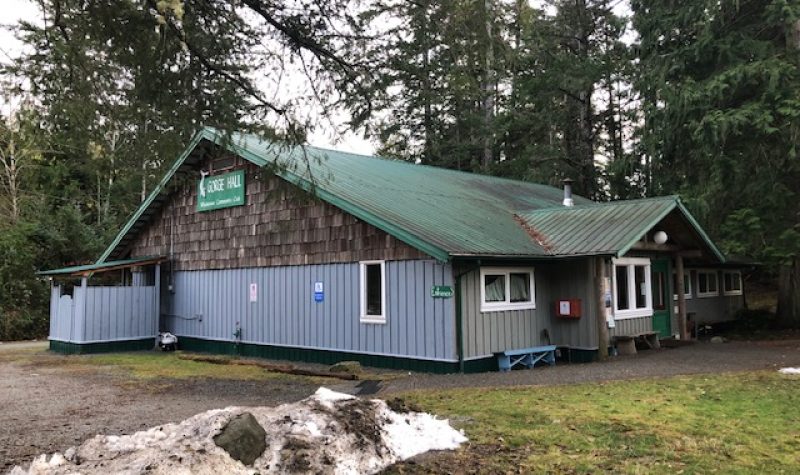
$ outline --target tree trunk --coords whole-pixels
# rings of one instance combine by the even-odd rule
[[[800,257],[796,256],[792,258],[790,263],[781,266],[779,274],[779,281],[778,304],[777,312],[780,321],[787,326],[796,327],[800,326]]]
[[[492,20],[493,20],[492,7],[493,0],[484,0],[484,5],[486,37],[485,71],[483,88],[483,131],[484,135],[483,146],[482,167],[486,171],[493,161],[493,129],[492,125],[495,102],[495,87],[493,31]]]

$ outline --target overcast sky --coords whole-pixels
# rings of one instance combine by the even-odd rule
[[[312,134],[309,141],[311,145],[339,150],[365,154],[372,154],[375,148],[373,144],[365,140],[359,135],[348,133],[340,135],[331,130],[325,130],[319,129]],[[2,4],[2,14],[0,18],[1,25],[13,25],[21,19],[38,22],[41,18],[41,12],[31,0],[0,0]],[[14,37],[12,33],[3,28],[0,32],[0,56],[3,62],[20,54],[22,46]],[[0,106],[5,113],[16,104],[5,104],[0,96]],[[347,116],[333,117],[334,123],[343,123]]]

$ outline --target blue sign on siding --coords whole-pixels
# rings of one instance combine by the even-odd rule
[[[317,302],[323,302],[324,300],[324,289],[323,282],[314,282],[314,301]]]

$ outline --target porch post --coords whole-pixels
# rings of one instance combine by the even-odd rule
[[[678,323],[681,340],[689,340],[689,335],[687,324],[686,301],[684,291],[685,287],[684,278],[684,265],[682,255],[676,253],[675,257],[676,269],[676,291],[678,298]]]
[[[608,325],[605,314],[605,301],[604,297],[605,291],[604,285],[605,271],[605,261],[603,257],[597,257],[595,260],[595,284],[597,293],[596,300],[598,306],[597,311],[598,347],[598,357],[601,361],[608,358],[608,350],[609,338]]]
[[[155,311],[154,324],[153,322],[154,328],[153,334],[157,336],[161,329],[159,328],[160,322],[160,312],[161,308],[160,305],[161,287],[160,264],[156,264],[154,271],[154,285],[155,289],[154,306]]]

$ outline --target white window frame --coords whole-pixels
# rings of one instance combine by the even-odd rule
[[[737,270],[727,270],[722,272],[722,282],[723,294],[726,296],[735,296],[743,294],[743,282],[742,278],[741,271]],[[725,277],[727,274],[734,275],[738,276],[739,284],[739,290],[727,290],[725,283]]]
[[[369,261],[363,261],[359,262],[359,278],[360,300],[360,323],[382,324],[386,324],[386,282],[385,261],[381,260],[373,260]],[[367,308],[366,275],[367,266],[380,264],[381,278],[381,315],[367,315]]]
[[[515,310],[536,309],[535,278],[534,267],[480,267],[480,294],[481,312],[493,312],[511,310]],[[510,302],[510,273],[528,273],[530,286],[529,293],[531,300],[527,302]],[[501,302],[486,302],[485,297],[485,275],[505,275],[505,301]]]
[[[653,316],[653,303],[652,280],[651,262],[649,258],[618,258],[612,259],[613,267],[612,278],[614,309],[614,319],[625,319]],[[628,300],[629,308],[621,310],[618,308],[616,272],[616,267],[626,267],[628,275]],[[636,299],[635,266],[645,266],[646,304],[646,308],[635,308]]]
[[[684,294],[684,299],[687,300],[692,299],[694,286],[691,277],[691,272],[688,270],[684,270],[684,282],[688,282],[689,292]],[[676,301],[678,300],[678,296],[677,292],[673,292],[673,300]],[[675,277],[678,273],[673,270],[673,274]],[[676,288],[672,290],[677,290]]]
[[[719,272],[713,269],[697,269],[696,272],[697,285],[696,287],[697,291],[696,293],[699,298],[709,298],[716,297],[720,295],[720,277]],[[709,292],[701,292],[700,285],[700,274],[711,274],[715,275],[716,285],[716,290]]]

